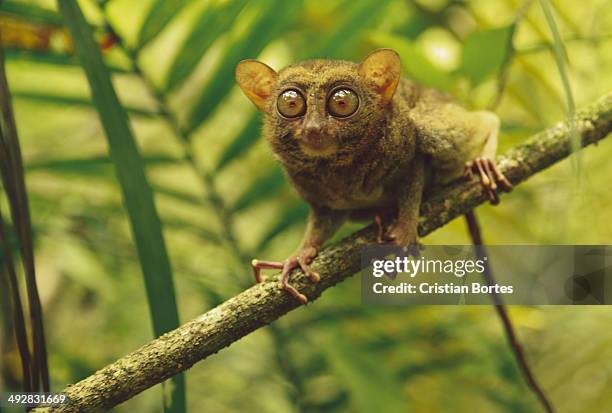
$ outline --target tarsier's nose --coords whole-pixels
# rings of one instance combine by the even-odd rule
[[[335,142],[327,136],[328,131],[325,125],[325,119],[315,111],[306,114],[302,124],[300,132],[298,136],[299,145],[305,155],[317,157],[332,155],[336,152],[336,147]]]
[[[318,127],[308,127],[310,128],[305,128],[304,135],[305,139],[309,141],[317,141],[321,139],[321,129]]]
[[[322,138],[322,131],[321,124],[315,116],[310,116],[305,119],[305,122],[303,128],[303,135],[306,141],[320,141]]]

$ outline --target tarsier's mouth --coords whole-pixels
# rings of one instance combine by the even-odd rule
[[[326,136],[322,135],[316,138],[304,139],[298,139],[299,146],[303,153],[308,156],[315,157],[324,157],[333,155],[337,152],[338,148],[334,141],[333,141]]]

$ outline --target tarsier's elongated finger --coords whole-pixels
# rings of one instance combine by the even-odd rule
[[[486,159],[482,159],[481,162],[483,164],[483,168],[487,177],[488,177],[489,182],[489,186],[488,186],[491,190],[492,191],[496,191],[497,189],[497,185],[495,181],[495,176],[492,170],[491,169],[490,162]]]
[[[474,162],[480,178],[481,185],[485,190],[489,199],[489,200],[493,205],[499,202],[496,192],[496,187],[493,181],[487,172],[486,163],[483,163],[481,158],[477,158]]]
[[[495,181],[495,177],[490,167],[490,164],[486,158],[480,158],[475,161],[479,167],[479,171],[484,171],[484,177],[482,177],[481,182],[487,193],[489,200],[492,205],[497,205],[499,202],[499,196],[497,192],[498,187]]]
[[[283,268],[281,276],[279,280],[278,286],[289,293],[299,301],[303,304],[306,304],[308,301],[307,297],[299,292],[296,288],[289,284],[289,276],[291,272],[298,264],[296,259],[289,259],[285,261]]]
[[[381,215],[378,212],[375,216],[374,220],[377,226],[377,243],[380,244],[384,244],[385,240],[384,239],[384,229]]]
[[[481,185],[485,191],[488,198],[493,205],[498,204],[500,200],[498,192],[500,188],[506,191],[510,191],[512,189],[512,185],[509,181],[499,169],[493,159],[481,157],[465,163],[465,167],[464,176],[469,179],[473,177],[476,172],[478,174]]]
[[[320,275],[317,273],[311,270],[305,258],[298,256],[297,259],[299,265],[302,270],[310,279],[313,283],[318,283],[320,280]]]
[[[508,191],[512,190],[513,186],[509,180],[506,177],[499,169],[497,165],[494,160],[490,159],[488,159],[490,166],[492,170],[495,175],[495,178],[500,185],[507,191]]]
[[[476,159],[474,162],[477,168],[482,186],[490,189],[490,180],[485,171],[483,167],[482,162],[480,162],[480,159]]]
[[[261,276],[261,269],[282,269],[284,265],[282,262],[270,261],[260,260],[254,259],[251,263],[256,282],[260,284],[263,280]]]
[[[489,200],[490,204],[495,205],[499,204],[500,202],[500,200],[499,195],[497,191],[489,190],[488,193]]]

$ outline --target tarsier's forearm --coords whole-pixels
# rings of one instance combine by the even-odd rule
[[[307,226],[300,248],[301,249],[309,247],[313,247],[319,249],[325,241],[332,237],[333,235],[348,218],[349,211],[335,210],[325,207],[311,205]]]
[[[413,245],[417,243],[418,239],[418,231],[417,233],[419,213],[425,177],[423,154],[417,154],[413,159],[400,180],[395,183],[393,188],[387,188],[396,192],[397,212],[396,220],[386,229],[385,239],[398,245]]]
[[[425,176],[423,156],[421,154],[417,154],[412,162],[410,170],[407,174],[405,183],[397,190],[401,191],[398,200],[398,218],[403,221],[408,221],[413,222],[418,221],[419,212],[424,184]]]

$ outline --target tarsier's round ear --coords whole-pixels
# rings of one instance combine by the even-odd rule
[[[278,75],[274,70],[265,64],[256,60],[242,60],[236,67],[235,74],[238,85],[246,95],[260,110],[265,111],[266,107],[266,101],[272,92]]]
[[[375,89],[381,96],[383,103],[387,103],[392,99],[400,79],[401,73],[401,65],[400,58],[397,52],[392,49],[385,48],[375,50],[368,55],[362,62],[359,67],[359,72],[360,76],[371,83]]]

